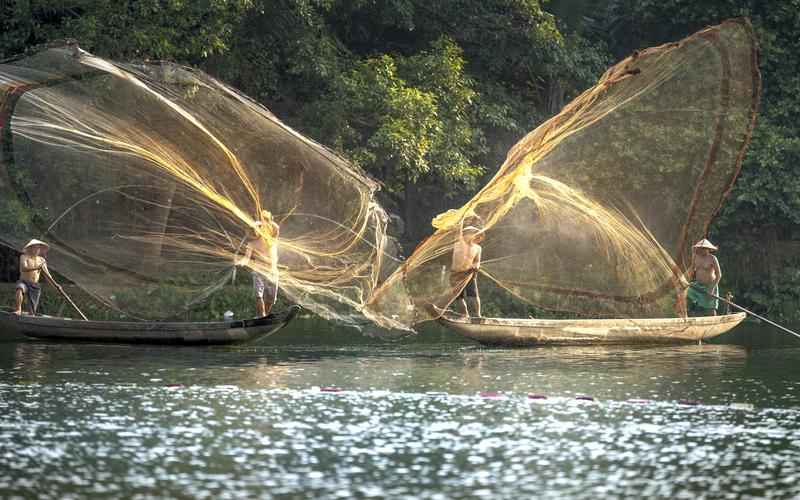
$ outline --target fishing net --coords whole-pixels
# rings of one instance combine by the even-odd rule
[[[703,30],[681,41],[640,51],[607,70],[600,81],[515,145],[493,179],[463,207],[440,215],[432,222],[436,230],[376,292],[368,307],[379,317],[391,318],[396,327],[438,317],[464,286],[470,276],[451,273],[452,250],[461,224],[481,225],[486,231],[478,281],[481,289],[496,288],[503,292],[487,298],[503,303],[515,298],[541,308],[590,317],[637,318],[685,315],[683,296],[687,284],[684,274],[691,262],[691,244],[707,234],[709,226],[736,178],[754,123],[760,91],[756,43],[749,21],[737,19]]]
[[[0,64],[0,240],[18,250],[32,236],[52,244],[48,260],[53,268],[110,307],[137,318],[168,318],[199,302],[231,281],[236,268],[233,264],[245,254],[247,233],[255,230],[267,249],[277,244],[277,269],[282,294],[327,318],[353,321],[376,285],[384,259],[386,215],[373,199],[377,184],[335,154],[284,125],[266,109],[204,73],[169,63],[121,64],[96,57],[66,43]],[[272,277],[276,265],[271,251],[261,251],[248,264],[249,269]],[[267,219],[271,216],[281,229],[276,235]]]

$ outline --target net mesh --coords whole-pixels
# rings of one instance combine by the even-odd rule
[[[95,57],[67,43],[0,64],[0,125],[2,148],[0,163],[0,237],[5,244],[18,249],[32,236],[51,243],[50,265],[102,302],[133,317],[158,319],[170,317],[198,302],[229,281],[245,249],[245,237],[254,226],[267,247],[277,244],[280,289],[286,296],[325,317],[352,322],[376,285],[384,262],[386,215],[373,199],[378,185],[334,153],[293,131],[264,108],[202,72],[168,63],[122,64]],[[249,262],[251,270],[269,275],[273,265],[268,251]],[[263,220],[268,210],[281,229],[278,238]]]
[[[374,294],[368,308],[378,317],[389,318],[396,327],[438,317],[464,286],[468,276],[451,274],[452,251],[461,223],[482,224],[486,231],[479,282],[490,282],[516,298],[539,307],[591,317],[638,318],[686,315],[682,297],[687,285],[684,275],[691,262],[691,244],[707,234],[709,225],[736,178],[754,125],[760,91],[756,42],[748,20],[736,19],[703,30],[681,41],[637,52],[609,69],[598,82],[512,148],[495,177],[463,207],[440,215],[432,221],[436,230]]]

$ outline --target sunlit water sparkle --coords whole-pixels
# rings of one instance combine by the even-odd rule
[[[307,498],[389,497],[396,498],[584,498],[797,497],[800,491],[800,350],[794,347],[748,351],[738,346],[716,345],[657,348],[583,348],[516,350],[487,350],[461,343],[427,344],[417,343],[303,346],[276,345],[235,348],[165,348],[12,342],[0,344],[0,491],[3,497],[74,498],[80,497]]]

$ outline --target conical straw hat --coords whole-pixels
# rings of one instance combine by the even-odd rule
[[[42,246],[47,250],[49,249],[49,245],[46,243],[40,240],[36,239],[31,239],[23,248],[23,252],[29,248],[33,246]]]
[[[703,239],[699,241],[694,245],[693,244],[693,248],[706,248],[712,251],[714,251],[718,250],[718,247],[717,247],[711,243],[708,239]]]

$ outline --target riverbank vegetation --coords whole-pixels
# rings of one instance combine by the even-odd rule
[[[781,319],[800,319],[800,147],[798,115],[800,108],[800,0],[765,2],[753,0],[438,0],[210,0],[197,2],[177,0],[62,0],[54,1],[14,0],[0,4],[0,59],[52,40],[72,37],[87,51],[115,59],[165,59],[199,67],[264,104],[286,123],[349,158],[383,184],[382,201],[397,217],[394,232],[401,234],[406,252],[431,232],[431,217],[464,202],[495,172],[511,145],[596,81],[606,67],[635,50],[675,40],[729,17],[750,16],[760,42],[760,62],[764,87],[758,123],[739,178],[709,236],[720,246],[724,288],[732,288],[738,301]],[[0,279],[16,280],[13,254],[0,258]],[[0,218],[20,217],[20,213],[0,213]]]

